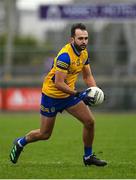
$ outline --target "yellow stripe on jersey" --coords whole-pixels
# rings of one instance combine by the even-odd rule
[[[68,69],[68,67],[69,65],[59,60],[57,60],[57,67],[61,68],[62,66],[62,69],[66,69],[64,70]]]
[[[57,89],[55,85],[55,73],[56,71],[60,71],[66,73],[67,73],[67,75],[65,81],[70,88],[74,90],[75,88],[75,84],[77,80],[79,74],[82,70],[82,68],[86,65],[88,65],[88,54],[87,50],[83,50],[80,54],[77,54],[70,43],[66,45],[60,50],[60,51],[57,56],[54,60],[54,64],[51,70],[47,75],[44,80],[42,90],[43,93],[51,97],[56,98],[64,98],[69,96],[69,94],[63,92]]]

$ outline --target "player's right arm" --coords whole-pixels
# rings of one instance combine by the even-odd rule
[[[75,95],[76,93],[76,91],[72,90],[65,82],[65,80],[67,75],[68,74],[60,71],[56,71],[55,76],[55,86],[60,90],[66,93],[71,95]]]
[[[76,93],[76,91],[70,88],[67,83],[66,80],[67,75],[69,66],[70,66],[70,58],[68,54],[69,53],[63,53],[61,54],[57,57],[56,64],[55,81],[55,86],[56,86],[58,90],[60,90],[65,93],[72,95],[75,95]]]

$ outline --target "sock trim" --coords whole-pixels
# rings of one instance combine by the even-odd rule
[[[24,147],[23,146],[20,142],[21,139],[18,140],[18,144],[20,147]]]

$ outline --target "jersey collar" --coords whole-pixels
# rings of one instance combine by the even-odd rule
[[[71,43],[71,46],[75,54],[79,57],[81,53],[77,51],[77,50],[74,45],[74,44]]]

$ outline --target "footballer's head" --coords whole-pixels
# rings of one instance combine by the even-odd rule
[[[71,41],[74,45],[78,51],[82,51],[83,50],[87,47],[88,41],[88,33],[85,25],[81,23],[76,23],[78,24],[73,24],[71,28]]]

